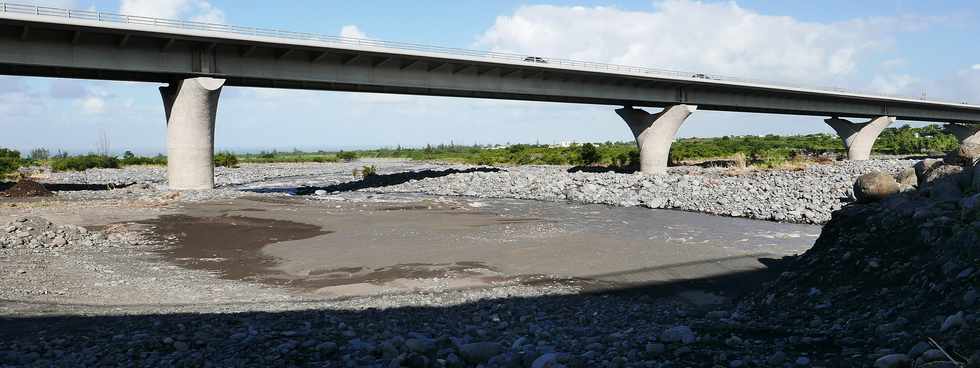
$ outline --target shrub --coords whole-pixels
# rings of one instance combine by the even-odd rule
[[[363,166],[361,172],[362,176],[365,178],[377,175],[377,170],[375,166],[373,165],[366,165],[368,166]]]
[[[639,168],[640,164],[639,152],[637,149],[633,149],[626,152],[621,153],[614,158],[614,165],[618,167],[623,169],[634,168]]]
[[[137,156],[130,151],[126,151],[123,155],[123,157],[119,164],[126,166],[133,165],[167,165],[167,158],[161,154],[154,157],[149,157]]]
[[[602,159],[598,151],[594,145],[590,143],[586,143],[579,147],[578,148],[578,155],[579,163],[586,165],[591,165],[597,163]]]
[[[61,158],[54,159],[51,163],[51,169],[54,171],[82,171],[93,168],[119,168],[119,162],[116,158],[93,154]]]
[[[50,156],[49,150],[42,148],[38,148],[31,150],[29,158],[34,161],[38,161],[47,160]]]
[[[14,171],[18,169],[22,164],[22,162],[19,151],[4,148],[0,148],[0,175],[4,175]]]
[[[234,168],[238,167],[238,158],[233,154],[229,152],[222,152],[214,155],[214,165],[217,167],[225,167]]]
[[[349,152],[341,151],[336,154],[337,158],[346,162],[349,162],[354,160],[357,159],[358,155],[354,152]]]

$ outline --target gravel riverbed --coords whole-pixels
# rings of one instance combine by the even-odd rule
[[[618,293],[588,294],[573,284],[558,283],[507,285],[476,290],[426,291],[400,295],[332,300],[308,300],[277,289],[220,279],[210,274],[163,263],[149,251],[168,246],[143,235],[147,229],[134,226],[100,229],[84,229],[35,217],[19,218],[0,226],[0,312],[0,367],[149,366],[484,367],[882,367],[980,367],[980,316],[978,312],[980,195],[959,193],[954,202],[942,196],[946,189],[938,184],[888,198],[880,203],[854,204],[834,213],[813,249],[802,255],[773,261],[769,282],[727,280],[749,291],[734,301],[701,291],[698,297],[663,297],[656,285]],[[663,176],[563,172],[562,168],[534,167],[509,168],[505,171],[458,173],[360,190],[604,203],[611,205],[661,207],[789,221],[814,222],[848,201],[854,176],[871,171],[898,172],[912,162],[871,161],[810,167],[800,171],[759,171],[730,176],[722,169],[675,168]],[[67,192],[54,197],[91,210],[105,203],[117,210],[121,203],[141,203],[133,211],[177,212],[183,200],[219,199],[239,195],[280,196],[298,187],[335,185],[354,181],[348,172],[362,163],[320,165],[257,165],[223,171],[222,189],[170,197],[151,168],[129,168],[115,172],[79,173],[141,184],[120,190]],[[67,210],[47,202],[17,203],[18,211],[60,214]],[[381,175],[422,169],[407,162],[379,163]],[[118,300],[108,305],[93,305],[78,301],[91,295]],[[139,201],[161,197],[159,206],[145,206]],[[950,178],[946,185],[970,177],[965,174]],[[34,314],[10,314],[25,307]],[[427,169],[442,170],[448,167],[428,164]],[[917,175],[921,186],[929,174]]]
[[[359,190],[380,193],[418,193],[434,195],[562,201],[681,210],[772,221],[819,224],[828,221],[832,212],[853,201],[852,185],[856,176],[875,171],[895,174],[915,164],[909,160],[872,160],[857,162],[844,161],[810,166],[800,170],[750,170],[739,172],[722,168],[672,167],[666,175],[574,172],[569,174],[567,166],[530,166],[506,167],[497,172],[479,171],[447,175],[419,175],[411,180],[364,188]],[[367,160],[351,163],[307,164],[250,164],[232,169],[219,167],[216,171],[217,190],[205,192],[184,192],[181,200],[206,200],[236,197],[257,192],[292,193],[298,187],[317,188],[358,181],[351,172],[365,165],[375,165],[382,176],[398,173],[480,168],[466,165],[447,165],[395,160]],[[144,184],[136,188],[165,190],[165,169],[157,167],[128,167],[121,169],[49,174],[45,182],[57,183]],[[121,194],[110,192],[64,192],[65,196],[77,198],[112,197]]]

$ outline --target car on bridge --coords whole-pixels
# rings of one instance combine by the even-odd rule
[[[701,73],[698,73],[691,76],[692,78],[703,79],[708,79],[708,80],[712,79],[711,77],[705,74]]]
[[[547,60],[541,57],[530,56],[526,56],[523,61],[525,62],[542,63],[548,63]]]

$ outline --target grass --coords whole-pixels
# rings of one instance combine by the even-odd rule
[[[49,163],[52,171],[82,171],[94,168],[120,168],[119,160],[114,157],[110,157],[94,154],[67,157],[51,159]]]

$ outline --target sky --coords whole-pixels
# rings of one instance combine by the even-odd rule
[[[649,1],[562,1],[468,0],[384,1],[296,0],[275,2],[250,0],[24,0],[20,3],[356,37],[526,54],[750,78],[980,104],[980,48],[976,47],[976,35],[980,35],[980,3],[975,0],[952,1],[852,0],[795,1],[775,0],[710,1],[667,0]],[[630,141],[630,131],[610,106],[254,88],[226,87],[222,92],[216,126],[216,150],[252,151],[278,149],[328,150],[439,144],[480,144]],[[165,152],[165,118],[157,84],[0,76],[0,145],[27,152],[35,147],[81,153],[94,151],[102,134],[108,135],[112,150],[152,154]],[[737,135],[833,133],[820,117],[698,111],[680,128],[679,137]]]

